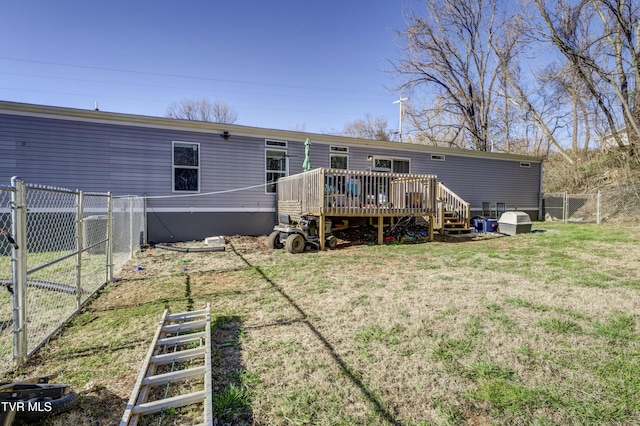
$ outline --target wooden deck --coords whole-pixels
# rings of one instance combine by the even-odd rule
[[[278,205],[278,213],[287,213],[293,217],[297,215],[353,216],[366,217],[386,216],[427,215],[436,212],[436,175],[420,175],[328,169],[316,169],[311,171],[279,179],[277,183]]]
[[[320,223],[324,223],[324,218],[339,217],[343,218],[362,217],[377,219],[379,244],[383,241],[384,219],[409,216],[424,217],[429,223],[429,239],[433,240],[434,225],[444,228],[444,210],[455,210],[455,216],[463,220],[468,224],[469,205],[436,181],[436,175],[430,175],[327,169],[322,168],[282,178],[277,181],[277,205],[278,215],[288,215],[292,221],[298,221],[301,216],[312,215],[320,218]]]

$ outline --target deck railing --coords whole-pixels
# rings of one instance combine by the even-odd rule
[[[288,214],[294,221],[301,215],[350,216],[371,217],[380,216],[435,215],[437,207],[437,183],[435,175],[410,174],[332,169],[322,169],[322,168],[282,178],[277,181],[278,207],[279,214]]]
[[[437,198],[439,204],[436,225],[436,229],[443,230],[444,228],[444,212],[452,213],[456,220],[466,225],[466,229],[470,227],[470,205],[443,184],[438,182]]]

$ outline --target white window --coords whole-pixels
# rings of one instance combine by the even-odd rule
[[[387,158],[374,157],[374,163],[373,163],[375,168],[382,168],[391,170],[391,159]]]
[[[335,169],[348,169],[348,156],[349,148],[340,146],[330,146],[330,168]]]
[[[392,170],[395,173],[410,173],[410,161],[407,159],[393,159]]]
[[[266,164],[265,171],[266,181],[265,179],[267,193],[276,193],[276,181],[282,177],[287,176],[287,150],[271,149],[266,149],[265,154]]]
[[[445,155],[432,154],[431,156],[431,160],[436,161],[445,161]]]
[[[397,173],[410,173],[410,160],[401,158],[394,158],[374,157],[374,167],[388,169],[392,172]]]
[[[200,172],[199,160],[200,152],[198,143],[178,142],[173,142],[173,192],[199,192],[200,188],[199,184]]]
[[[525,162],[520,162],[520,167],[523,168],[529,168],[531,167],[531,163]]]

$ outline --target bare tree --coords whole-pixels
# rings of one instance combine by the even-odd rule
[[[538,86],[535,90],[528,92],[520,78],[521,73],[518,61],[522,46],[522,38],[528,28],[525,22],[530,21],[519,15],[513,17],[506,27],[501,39],[492,41],[498,59],[502,66],[501,76],[506,84],[513,89],[515,95],[512,100],[526,115],[527,120],[532,119],[536,125],[537,129],[557,150],[569,163],[574,164],[573,160],[565,150],[555,136],[556,130],[560,127],[561,115],[556,103],[549,103],[543,92],[544,86]],[[536,106],[537,101],[543,101]],[[527,132],[530,130],[527,125]]]
[[[438,104],[441,99],[426,107],[416,107],[409,105],[407,109],[407,114],[409,118],[411,127],[415,129],[411,137],[412,143],[427,145],[442,146],[452,148],[464,148],[466,144],[462,135],[463,127],[459,125],[452,125],[458,118],[448,113],[445,108]]]
[[[234,109],[224,102],[216,101],[212,104],[210,100],[203,98],[185,99],[178,102],[174,102],[167,108],[166,116],[170,118],[221,123],[232,124],[236,122],[238,117],[238,113]]]
[[[637,154],[640,146],[640,91],[637,86],[640,81],[640,6],[637,2],[628,0],[582,0],[578,2],[534,0],[544,24],[540,29],[540,36],[554,45],[572,67],[579,82],[587,89],[590,96],[594,99],[610,133],[621,149],[632,155]],[[629,144],[628,148],[624,142],[619,130],[624,126]]]
[[[342,134],[347,136],[364,139],[387,141],[391,140],[389,131],[387,129],[387,120],[383,117],[378,117],[374,118],[367,114],[366,114],[365,118],[346,123],[343,128]]]
[[[487,150],[490,145],[490,132],[494,103],[494,89],[501,65],[496,59],[492,39],[498,35],[501,24],[498,20],[497,0],[435,0],[425,2],[425,13],[423,17],[414,13],[410,16],[408,29],[400,34],[406,39],[405,55],[396,66],[396,71],[408,79],[401,88],[405,94],[411,89],[421,90],[429,95],[435,95],[438,113],[447,116],[449,126],[460,130],[459,134],[467,147],[479,150]],[[413,110],[416,115],[428,116],[430,112]]]
[[[571,112],[571,118],[569,122],[571,137],[571,149],[575,155],[587,155],[591,139],[591,124],[595,117],[591,110],[597,109],[597,105],[594,105],[593,100],[585,86],[579,79],[572,68],[571,64],[567,63],[561,69],[553,64],[540,73],[538,79],[542,84],[547,85],[552,89],[550,94],[554,103],[561,108],[563,104],[566,105],[570,104]],[[581,138],[582,144],[578,143]]]
[[[506,73],[510,72],[506,66],[501,69],[499,76],[499,94],[503,101],[503,105],[502,112],[499,116],[499,120],[496,122],[502,124],[502,132],[504,136],[502,143],[506,152],[511,152],[512,148],[512,130],[514,118],[514,109],[511,104],[511,100],[509,80]]]

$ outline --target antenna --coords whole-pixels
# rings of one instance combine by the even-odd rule
[[[393,104],[399,104],[399,140],[402,144],[402,121],[403,113],[404,113],[402,104],[403,102],[408,100],[408,98],[401,95],[399,99],[393,102]]]

